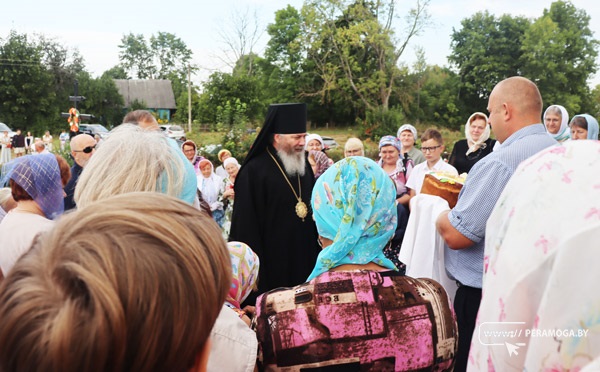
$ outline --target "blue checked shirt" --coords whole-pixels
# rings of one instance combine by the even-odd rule
[[[520,163],[531,156],[545,148],[557,144],[555,140],[547,134],[543,124],[536,124],[525,127],[514,133],[502,143],[500,148],[482,159],[473,166],[460,193],[457,204],[448,215],[450,223],[463,235],[474,242],[473,246],[460,250],[455,250],[445,247],[445,267],[449,276],[464,285],[481,289],[482,284],[486,223],[494,207],[504,188]]]

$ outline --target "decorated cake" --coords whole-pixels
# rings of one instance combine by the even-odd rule
[[[465,181],[466,174],[458,176],[450,173],[442,172],[431,172],[433,173],[426,174],[424,180],[421,193],[439,196],[447,201],[451,209],[456,205],[460,191]]]

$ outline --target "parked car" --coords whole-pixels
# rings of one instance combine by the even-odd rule
[[[161,130],[166,133],[168,137],[176,139],[184,139],[185,137],[185,132],[183,128],[181,126],[177,125],[160,125]]]
[[[100,124],[79,124],[79,133],[83,133],[88,134],[94,137],[97,133],[99,135],[101,139],[105,139],[107,138],[109,134],[109,130],[102,125]]]
[[[332,137],[322,136],[324,147],[325,150],[337,148],[339,146],[337,142]]]
[[[8,131],[10,137],[12,138],[15,134],[15,132],[13,132],[9,126],[1,122],[0,123],[0,133],[5,133],[3,132]]]

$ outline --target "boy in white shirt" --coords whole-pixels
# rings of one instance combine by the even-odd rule
[[[432,172],[446,172],[454,175],[458,175],[457,170],[451,165],[445,162],[441,157],[441,155],[445,149],[442,136],[440,132],[434,129],[427,129],[421,137],[421,150],[426,158],[425,162],[419,164],[414,167],[410,176],[406,183],[406,186],[409,190],[409,194],[411,198],[420,193],[424,180],[426,174]]]

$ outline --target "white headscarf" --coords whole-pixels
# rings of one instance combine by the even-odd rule
[[[200,173],[197,177],[198,185],[198,189],[202,192],[202,196],[205,201],[212,207],[213,203],[217,202],[222,182],[222,178],[214,173],[214,167],[212,163],[206,159],[202,159],[200,162],[200,169],[205,163],[209,163],[211,166],[211,174],[207,179]]]
[[[543,116],[544,126],[546,130],[555,140],[559,141],[563,141],[571,137],[570,130],[568,125],[569,119],[567,110],[563,106],[559,105],[550,105],[545,111]],[[547,113],[552,108],[558,108],[561,113],[561,125],[557,134],[550,133],[545,125],[545,121]]]
[[[325,149],[324,148],[324,143],[321,136],[317,134],[313,133],[314,134],[310,134],[305,137],[305,150],[307,150],[307,147],[310,141],[315,139],[319,141],[321,145],[321,150]]]
[[[488,123],[488,116],[481,112],[475,112],[470,116],[465,125],[465,135],[468,142],[469,148],[465,155],[467,155],[478,150],[480,148],[484,148],[487,146],[484,142],[488,140],[490,135],[490,127]],[[470,125],[472,121],[475,116],[483,116],[486,122],[484,131],[478,140],[474,141],[470,133]]]

